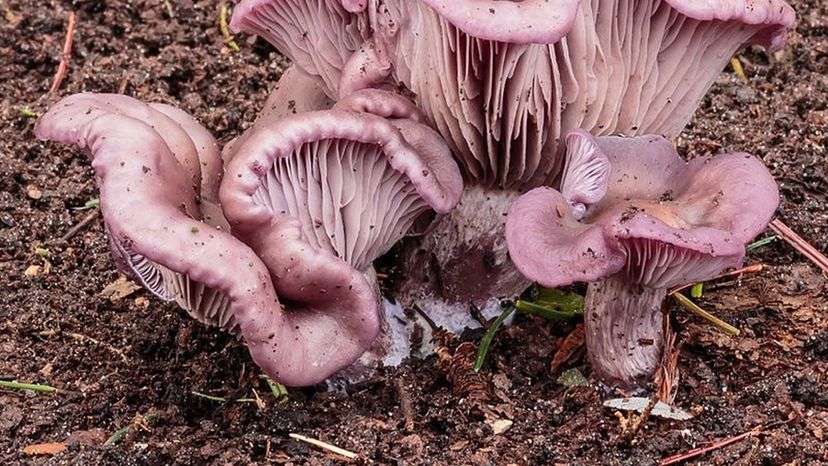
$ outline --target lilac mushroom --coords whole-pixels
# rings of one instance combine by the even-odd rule
[[[236,235],[259,251],[277,278],[277,293],[284,296],[277,277],[291,273],[290,257],[283,251],[276,233],[269,225],[284,218],[294,219],[309,247],[334,255],[365,275],[365,280],[378,290],[372,262],[408,234],[422,231],[435,216],[449,212],[459,200],[463,184],[459,169],[445,143],[436,132],[420,122],[425,119],[407,98],[387,91],[363,90],[342,98],[331,109],[314,109],[305,97],[325,106],[312,79],[292,69],[282,79],[288,80],[274,90],[260,119],[225,152],[227,174],[220,193],[223,209]],[[380,357],[391,362],[403,348],[398,337],[404,331],[395,327],[396,320],[383,314],[383,329],[379,337],[357,368],[351,368],[344,377],[350,381],[364,376]]]
[[[745,255],[745,244],[766,228],[779,202],[776,184],[763,163],[749,154],[734,153],[683,161],[669,142],[660,136],[620,137],[594,137],[582,130],[574,130],[567,136],[567,162],[561,192],[547,187],[535,188],[519,198],[509,210],[505,232],[509,251],[516,266],[530,279],[550,288],[582,281],[590,282],[584,307],[588,356],[594,370],[603,383],[627,389],[640,388],[649,380],[660,361],[664,345],[662,303],[669,287],[708,279],[724,269],[740,265]]]
[[[282,218],[270,223],[270,233],[278,243],[278,256],[289,261],[292,273],[285,275],[284,262],[268,262],[272,245],[250,247],[230,234],[218,219],[208,222],[202,215],[200,197],[212,192],[193,180],[214,178],[211,164],[216,156],[211,142],[190,118],[164,107],[154,107],[124,96],[101,94],[78,94],[61,100],[37,122],[37,137],[74,144],[88,151],[100,190],[101,209],[117,262],[154,294],[164,299],[173,299],[203,320],[237,331],[247,344],[253,360],[272,378],[290,386],[315,384],[351,364],[371,345],[380,328],[375,292],[359,272],[327,251],[310,248],[296,219]],[[203,159],[205,173],[194,173],[201,165],[189,163],[207,152],[212,155]]]
[[[383,8],[372,20],[379,67],[392,63],[389,79],[413,92],[419,108],[450,145],[468,183],[459,207],[416,247],[405,260],[413,281],[403,285],[403,293],[411,293],[417,299],[432,292],[450,302],[479,302],[487,297],[518,293],[525,285],[514,271],[502,246],[502,214],[519,193],[540,185],[555,185],[564,164],[559,139],[570,130],[579,127],[599,136],[616,133],[677,135],[687,122],[707,89],[737,49],[756,42],[772,51],[784,46],[787,31],[794,25],[794,11],[783,0],[700,2],[690,0],[513,2],[495,1],[395,0],[382,2]],[[514,24],[532,24],[521,14],[530,11],[533,18],[552,18],[541,27],[515,28]],[[425,255],[432,264],[422,262]]]

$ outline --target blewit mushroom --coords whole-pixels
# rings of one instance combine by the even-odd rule
[[[270,223],[270,233],[277,243],[258,250],[243,243],[220,226],[203,221],[195,172],[200,165],[182,164],[196,157],[196,147],[209,147],[188,120],[182,125],[159,111],[130,97],[104,94],[78,94],[61,100],[39,120],[36,130],[37,137],[74,144],[88,151],[100,189],[101,209],[117,261],[158,297],[172,299],[208,321],[238,331],[247,344],[253,360],[272,378],[290,386],[315,384],[351,364],[371,345],[380,328],[375,292],[361,273],[326,251],[310,248],[296,219],[286,217]],[[277,261],[267,254],[278,248]],[[200,295],[181,295],[199,289]]]
[[[419,122],[424,118],[408,99],[392,93],[376,90],[358,91],[342,99],[331,109],[285,114],[283,102],[294,97],[292,92],[298,84],[294,82],[277,89],[269,100],[269,111],[225,153],[227,173],[220,192],[223,208],[235,234],[260,252],[276,277],[277,291],[282,295],[278,277],[290,274],[290,260],[279,245],[280,241],[269,225],[283,218],[293,218],[310,248],[333,254],[364,274],[368,282],[375,282],[373,261],[388,250],[414,227],[421,229],[437,214],[445,214],[455,206],[462,192],[462,176],[445,143],[436,132]],[[381,337],[364,359],[362,367],[370,370],[377,358],[398,357],[391,349],[401,329],[390,329],[397,322],[386,317]],[[365,370],[351,370],[345,377],[352,380],[366,374]],[[302,75],[292,74],[289,78],[308,81]]]
[[[368,16],[363,10],[365,4],[360,0],[244,0],[235,7],[229,26],[234,31],[244,31],[261,36],[276,47],[279,51],[291,59],[293,63],[322,84],[327,95],[332,98],[337,98],[341,74],[347,60],[363,45],[370,35]]]
[[[559,139],[570,130],[579,127],[599,136],[620,133],[677,135],[690,118],[701,98],[735,51],[747,44],[758,43],[773,51],[784,45],[786,33],[794,24],[794,10],[782,0],[731,0],[715,2],[680,0],[549,2],[390,0],[372,19],[376,48],[391,66],[390,78],[415,93],[418,106],[449,144],[463,171],[468,186],[459,206],[404,259],[412,281],[403,284],[403,291],[419,299],[430,292],[452,303],[476,302],[492,296],[515,294],[526,285],[516,275],[500,242],[503,230],[501,215],[518,193],[542,185],[555,185],[564,165]],[[529,7],[544,10],[534,16],[555,15],[539,35],[530,38],[511,26],[518,16],[508,12]],[[482,7],[492,7],[492,12],[469,13]]]
[[[582,281],[590,282],[585,301],[585,320],[588,355],[594,371],[604,383],[626,389],[641,388],[650,379],[660,360],[664,346],[662,304],[668,287],[708,279],[724,269],[741,264],[745,254],[745,244],[766,228],[779,202],[777,186],[762,162],[746,153],[734,153],[683,161],[669,142],[660,136],[620,137],[594,137],[579,129],[566,136],[568,165],[563,177],[563,192],[546,187],[537,188],[521,196],[508,211],[506,238],[511,259],[526,277],[550,288]]]

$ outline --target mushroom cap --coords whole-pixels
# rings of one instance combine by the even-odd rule
[[[588,154],[567,153],[574,166],[578,163],[594,164],[594,159],[605,157],[609,164],[604,196],[599,200],[592,198],[580,222],[572,213],[573,199],[551,188],[536,188],[521,196],[511,207],[507,217],[506,238],[511,258],[523,274],[545,286],[556,287],[579,281],[594,281],[623,270],[629,281],[652,288],[664,288],[684,283],[708,279],[725,268],[738,265],[743,260],[746,243],[765,228],[778,204],[778,192],[775,182],[761,161],[745,153],[733,153],[710,157],[701,157],[685,163],[667,140],[659,136],[593,138],[585,131],[571,132],[567,139],[571,150],[592,152]],[[595,181],[586,176],[586,187]],[[566,173],[578,173],[577,166]]]
[[[255,251],[225,231],[198,220],[199,212],[191,179],[172,153],[169,134],[164,134],[157,115],[149,112],[150,107],[134,99],[119,96],[117,106],[112,95],[81,94],[63,99],[38,121],[35,134],[40,138],[75,144],[89,152],[99,185],[102,215],[113,242],[139,275],[143,274],[145,285],[153,292],[169,290],[166,271],[212,291],[203,295],[215,306],[226,302],[255,362],[271,377],[287,385],[309,385],[320,381],[356,360],[377,335],[379,327],[376,298],[363,276],[341,261],[323,252],[314,251],[297,238],[296,227],[291,221],[275,222],[272,229],[283,239],[281,247],[290,263],[278,263],[282,268],[269,271],[259,256],[269,251]],[[285,289],[289,304],[280,303],[273,282],[274,276]],[[287,265],[293,273],[282,276]],[[145,121],[130,115],[143,115]]]
[[[420,0],[463,32],[480,39],[519,44],[531,43],[548,44],[556,42],[567,33],[575,19],[579,6],[580,0],[560,0],[552,2],[545,0]]]
[[[462,188],[462,179],[449,151],[437,134],[427,127],[408,119],[388,119],[369,113],[334,109],[294,115],[257,129],[239,148],[227,168],[228,175],[221,191],[224,209],[234,229],[249,241],[260,245],[278,241],[265,225],[284,216],[298,219],[308,242],[345,260],[360,270],[364,270],[406,233],[419,216],[432,209],[438,213],[446,213],[458,202]],[[378,103],[369,107],[384,111]]]
[[[360,0],[243,0],[235,7],[229,26],[234,31],[242,31],[261,36],[293,61],[295,65],[324,83],[327,96],[337,98],[341,73],[347,61],[369,37],[367,15],[360,6],[364,2]]]
[[[755,33],[751,41],[761,45],[771,52],[781,49],[785,45],[787,32],[795,26],[795,10],[783,0],[665,0],[674,8],[682,14],[695,19],[707,21],[735,21],[749,25],[768,26]]]
[[[580,2],[562,37],[550,44],[526,43],[496,36],[480,35],[463,22],[497,23],[500,16],[487,13],[487,4],[498,8],[563,7],[567,2],[541,2],[421,0],[417,1],[391,0],[400,13],[385,20],[396,25],[390,38],[382,37],[382,42],[396,44],[388,49],[394,77],[417,96],[417,105],[446,140],[458,160],[466,180],[480,185],[523,190],[556,182],[563,164],[562,136],[579,127],[596,135],[625,134],[661,134],[675,137],[687,123],[702,97],[734,53],[747,44],[760,43],[773,50],[782,46],[793,21],[793,10],[781,0],[661,0]]]

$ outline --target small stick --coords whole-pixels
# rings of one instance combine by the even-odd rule
[[[716,317],[704,310],[682,294],[680,292],[672,295],[683,307],[692,313],[704,319],[729,334],[737,337],[740,333],[740,330]]]
[[[60,239],[61,242],[67,241],[75,235],[81,230],[95,220],[99,214],[99,210],[95,209],[88,214],[83,220],[76,225],[69,229]]]
[[[0,381],[0,387],[10,389],[26,390],[30,390],[38,392],[49,393],[53,393],[57,391],[57,388],[46,385],[24,383],[5,381]]]
[[[473,303],[469,301],[469,309],[470,313],[475,320],[479,322],[484,330],[488,330],[489,324],[488,320],[484,316],[479,308]]]
[[[289,437],[297,440],[305,442],[323,449],[345,457],[349,459],[355,459],[359,456],[357,454],[352,452],[321,441],[316,439],[311,438],[298,434],[294,433],[290,433]]]
[[[409,432],[413,431],[415,426],[414,422],[412,405],[410,396],[403,383],[400,379],[395,379],[394,383],[398,396],[402,412],[405,420],[404,429]]]
[[[631,441],[636,435],[647,421],[648,420],[653,409],[659,400],[659,392],[655,390],[648,404],[639,416],[636,417],[631,424],[629,429],[622,435],[622,440],[627,441]]]
[[[715,442],[709,446],[692,449],[684,453],[671,456],[663,459],[658,466],[667,466],[673,464],[679,463],[703,454],[726,446],[744,439],[751,436],[757,435],[770,428],[783,424],[783,422],[777,422],[763,426],[758,426],[751,430],[738,435]]]
[[[76,27],[77,18],[77,14],[75,11],[71,11],[69,15],[69,21],[66,36],[63,47],[61,58],[56,75],[54,77],[49,93],[54,93],[59,87],[66,75],[68,67],[68,62],[70,58],[74,32]]]
[[[756,264],[752,265],[728,272],[720,274],[706,281],[707,282],[729,277],[740,275],[746,273],[753,273],[762,271],[764,268],[764,264]],[[667,295],[672,295],[678,292],[691,287],[696,283],[688,283],[690,284],[681,285],[669,291]]]
[[[828,258],[801,237],[786,225],[780,219],[775,219],[769,224],[770,228],[798,251],[819,267],[824,273],[828,273]]]
[[[224,403],[232,402],[241,403],[257,403],[257,399],[247,398],[241,398],[230,400],[226,399],[228,398],[214,396],[195,391],[190,392],[195,396],[207,399],[212,401]]]

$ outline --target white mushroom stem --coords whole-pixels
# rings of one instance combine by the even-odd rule
[[[600,380],[609,385],[627,390],[642,388],[651,379],[661,360],[664,344],[663,315],[661,311],[661,304],[666,295],[666,289],[654,289],[635,284],[622,274],[617,274],[589,285],[585,301],[585,319],[587,350],[590,363]]]

